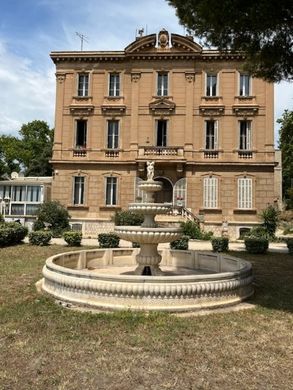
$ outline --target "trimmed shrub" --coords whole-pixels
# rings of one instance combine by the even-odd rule
[[[226,237],[214,237],[211,241],[212,247],[214,252],[227,252],[229,249],[229,239]]]
[[[34,231],[30,233],[29,234],[29,243],[33,245],[44,246],[48,245],[52,237],[52,233],[49,231]]]
[[[99,248],[118,248],[120,239],[118,235],[114,233],[102,233],[98,235]]]
[[[171,249],[180,250],[186,250],[188,249],[189,237],[184,235],[179,238],[180,239],[175,240],[170,243],[170,247]]]
[[[183,222],[181,225],[183,234],[187,236],[191,239],[201,239],[202,235],[199,224],[197,222],[191,221],[186,221],[188,222]]]
[[[269,245],[269,241],[267,238],[261,237],[245,237],[244,241],[247,252],[253,254],[262,254],[266,253]]]
[[[293,255],[293,238],[287,238],[286,241],[287,247],[290,255]]]
[[[201,238],[202,240],[206,240],[207,241],[212,239],[213,238],[213,234],[215,234],[211,231],[205,232],[207,231],[201,231]]]
[[[25,237],[27,235],[28,231],[27,227],[23,226],[19,223],[15,222],[13,222],[5,223],[5,222],[0,224],[0,245],[1,247],[19,244]]]
[[[120,226],[139,226],[143,223],[144,219],[144,215],[142,214],[126,210],[121,210],[123,211],[116,212],[115,215],[114,219],[115,225]]]
[[[40,205],[37,214],[37,219],[34,224],[33,229],[34,231],[38,231],[43,229],[47,226],[44,224],[49,224],[50,229],[54,237],[61,237],[63,232],[70,229],[69,222],[70,217],[68,212],[66,208],[57,201],[49,201],[51,202],[46,202]]]
[[[71,246],[80,246],[81,244],[82,237],[82,233],[81,232],[73,231],[68,231],[63,233],[63,238],[68,245]]]
[[[269,240],[271,237],[269,233],[265,227],[263,226],[258,226],[253,228],[252,228],[249,233],[248,232],[244,238],[244,239],[249,237],[250,238],[263,238]]]

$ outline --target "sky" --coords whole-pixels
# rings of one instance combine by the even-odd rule
[[[55,67],[49,56],[50,51],[67,50],[80,50],[80,40],[76,34],[78,32],[85,35],[88,39],[84,44],[84,50],[122,50],[135,39],[136,30],[143,27],[148,34],[158,33],[162,27],[172,32],[184,35],[184,29],[179,23],[174,10],[165,0],[27,0],[2,0],[0,20],[0,121],[0,134],[9,134],[16,135],[22,124],[38,119],[48,122],[50,126],[54,128],[55,82]],[[279,118],[285,109],[293,109],[293,83],[283,82],[275,86],[275,119]],[[279,126],[275,125],[276,139]]]

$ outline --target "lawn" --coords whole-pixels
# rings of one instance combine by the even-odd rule
[[[178,317],[174,315],[158,314],[145,315],[122,312],[111,314],[94,314],[71,311],[56,305],[52,299],[36,294],[35,283],[41,276],[41,270],[46,257],[64,251],[64,247],[53,246],[40,248],[24,244],[19,246],[0,249],[0,351],[1,355],[0,374],[0,389],[24,390],[37,389],[97,389],[101,390],[184,389],[292,389],[293,377],[293,257],[285,254],[250,255],[238,252],[232,254],[250,260],[254,265],[256,295],[250,302],[257,304],[255,309],[202,316]]]

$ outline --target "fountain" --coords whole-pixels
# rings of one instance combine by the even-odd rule
[[[140,248],[128,248],[81,250],[59,254],[48,258],[43,269],[43,279],[38,282],[38,289],[53,296],[58,300],[74,307],[80,306],[103,310],[126,310],[150,311],[187,312],[215,308],[237,304],[253,294],[252,279],[252,268],[250,263],[241,259],[226,254],[191,250],[171,250],[167,248],[158,251],[158,243],[167,243],[179,238],[181,234],[181,228],[165,228],[157,226],[155,222],[156,213],[165,214],[169,211],[171,204],[154,202],[154,194],[162,189],[162,184],[154,179],[154,162],[147,162],[147,180],[140,183],[139,188],[147,194],[144,202],[130,204],[128,209],[144,213],[144,220],[141,226],[116,226],[115,231],[120,238],[140,244]]]
[[[153,181],[154,173],[154,162],[147,162],[147,181],[143,181],[139,184],[139,188],[147,195],[144,203],[131,203],[129,206],[129,210],[144,214],[144,221],[140,227],[128,226],[116,226],[115,231],[120,238],[140,244],[140,251],[136,256],[136,261],[138,265],[134,272],[137,275],[154,275],[152,276],[164,275],[164,273],[159,266],[161,260],[161,256],[158,252],[157,248],[159,243],[167,243],[178,239],[182,233],[180,228],[167,228],[157,227],[154,219],[157,213],[166,214],[172,205],[171,203],[154,203],[154,193],[162,190],[162,183],[158,181]]]

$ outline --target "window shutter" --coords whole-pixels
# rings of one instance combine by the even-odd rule
[[[217,150],[218,148],[218,121],[215,121],[214,124],[214,149]]]

